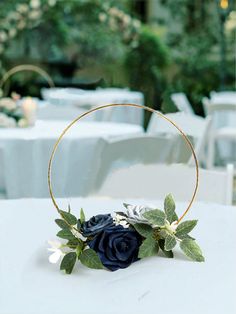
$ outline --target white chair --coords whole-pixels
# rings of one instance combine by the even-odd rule
[[[232,142],[234,144],[231,146],[232,152],[231,150],[231,155],[234,156],[236,155],[236,127],[230,126],[227,125],[227,120],[225,126],[220,126],[220,127],[215,123],[212,124],[214,125],[213,126],[209,135],[209,146],[208,151],[207,166],[208,168],[212,168],[214,166],[216,157],[216,143],[220,140]],[[221,103],[216,104],[212,103],[207,98],[203,98],[203,102],[206,114],[211,116],[214,123],[215,116],[217,113],[219,117],[219,114],[228,113],[228,115],[233,112],[236,112],[236,104],[219,104]]]
[[[160,165],[136,165],[129,168],[116,170],[115,172],[109,174],[104,183],[96,195],[123,199],[128,198],[157,199],[164,199],[167,193],[172,193],[176,201],[189,201],[192,195],[194,184],[195,168],[184,165]],[[216,171],[200,169],[200,184],[197,196],[198,201],[210,202],[228,205],[232,205],[233,189],[233,166],[229,165],[226,171]]]
[[[206,120],[200,116],[187,114],[183,112],[176,112],[178,113],[174,113],[166,114],[165,116],[177,124],[184,132],[187,135],[195,137],[200,137],[204,131]],[[177,134],[178,130],[171,124],[167,121],[160,117],[155,113],[154,112],[151,116],[148,126],[147,131],[147,133],[152,134]]]
[[[209,139],[209,135],[211,131],[212,125],[212,118],[213,117],[209,116],[205,119],[205,124],[203,132],[201,137],[198,138],[196,143],[195,144],[194,149],[200,165],[204,168],[206,168],[207,164],[208,149]],[[193,166],[194,164],[194,160],[193,156],[191,156],[188,162],[188,165]]]
[[[188,114],[194,115],[195,114],[189,101],[188,100],[188,99],[184,93],[175,93],[171,95],[171,99],[174,103],[179,111],[184,112]]]
[[[209,119],[206,119],[196,115],[190,115],[183,112],[176,112],[178,113],[166,114],[166,117],[176,123],[183,131],[188,137],[194,146],[196,150],[198,156],[200,160],[204,163],[204,152],[206,144],[206,133],[207,133],[211,123]],[[170,135],[175,135],[179,134],[177,129],[172,125],[168,122],[154,113],[151,117],[147,130],[147,134]],[[178,143],[180,151],[182,149],[182,159],[177,159],[176,161],[184,163],[188,162],[191,156],[188,148],[182,138],[182,141]]]
[[[123,167],[127,167],[139,163],[149,164],[156,163],[168,163],[172,161],[173,155],[177,152],[173,151],[175,137],[168,138],[161,136],[154,136],[144,135],[142,136],[138,136],[117,138],[112,140],[107,141],[106,146],[103,151],[100,162],[100,169],[96,176],[95,191],[99,189],[110,172]]]

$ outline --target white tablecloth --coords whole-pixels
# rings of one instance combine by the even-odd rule
[[[177,314],[234,314],[236,310],[235,290],[236,286],[236,255],[235,251],[236,241],[236,230],[235,226],[236,214],[235,208],[210,204],[196,203],[188,215],[187,219],[199,218],[199,222],[193,233],[202,248],[206,259],[206,263],[198,263],[190,261],[182,254],[178,248],[174,249],[176,259],[169,259],[159,256],[148,258],[133,264],[128,268],[114,272],[88,269],[79,264],[71,275],[65,275],[59,271],[59,265],[49,264],[46,240],[55,239],[55,235],[58,229],[53,221],[58,216],[49,200],[30,200],[0,201],[1,218],[0,223],[0,245],[1,249],[0,268],[0,314],[121,314],[142,314],[146,313]],[[123,200],[71,199],[71,205],[77,215],[81,206],[88,216],[95,214],[108,212],[121,209]],[[67,206],[69,200],[60,200],[59,204]],[[185,207],[180,203],[177,207],[179,214]],[[148,201],[161,207],[162,202]]]
[[[71,119],[82,112],[97,106],[114,103],[121,104],[131,103],[143,105],[144,103],[144,95],[140,92],[136,92],[125,89],[114,88],[100,89],[90,91],[71,88],[53,88],[51,89],[43,89],[42,94],[47,103],[39,107],[38,114],[40,119]],[[87,118],[99,121],[110,121],[128,123],[138,124],[142,125],[144,115],[142,110],[136,108],[126,107],[118,107],[114,108],[109,108],[99,111]]]
[[[35,127],[27,129],[0,129],[0,183],[2,189],[5,189],[8,198],[29,197],[48,197],[47,178],[47,168],[49,159],[54,143],[62,131],[70,122],[61,121],[37,121]],[[86,195],[93,185],[93,181],[99,168],[101,156],[107,140],[118,137],[141,134],[143,131],[142,127],[136,125],[102,122],[80,122],[71,129],[68,134],[59,146],[56,156],[52,174],[53,178],[55,193],[63,197],[65,195]]]

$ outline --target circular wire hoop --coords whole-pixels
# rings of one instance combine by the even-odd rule
[[[22,64],[24,65],[19,65],[14,67],[5,73],[2,78],[0,82],[0,89],[2,89],[4,85],[8,80],[11,76],[19,72],[23,72],[25,71],[29,72],[33,72],[37,73],[43,77],[47,82],[50,88],[56,87],[52,79],[46,71],[37,66],[29,64]]]
[[[149,107],[136,104],[106,104],[108,105],[103,105],[92,109],[80,115],[69,124],[63,131],[57,140],[54,146],[49,160],[48,169],[48,184],[50,196],[52,200],[53,204],[60,215],[61,215],[61,211],[57,203],[53,192],[52,185],[51,173],[52,165],[58,146],[67,132],[71,129],[71,127],[84,117],[92,113],[106,108],[117,107],[133,107],[146,110],[157,115],[165,120],[174,126],[179,132],[188,146],[193,156],[195,164],[195,183],[192,196],[190,201],[187,207],[183,213],[178,220],[178,224],[182,220],[187,213],[191,207],[195,199],[197,192],[199,184],[199,169],[197,157],[192,144],[184,132],[179,127],[176,123],[161,113]]]

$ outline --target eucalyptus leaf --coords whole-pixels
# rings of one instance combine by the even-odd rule
[[[90,268],[95,269],[103,269],[104,267],[99,257],[95,251],[91,249],[86,249],[80,254],[79,258],[82,264]]]
[[[139,249],[139,252],[138,257],[142,259],[143,258],[152,256],[157,254],[159,249],[158,241],[157,243],[152,237],[148,237],[150,238],[145,239],[141,245]]]
[[[71,252],[69,253],[68,253],[64,256],[60,265],[60,270],[64,270],[67,274],[71,274],[72,271],[74,267],[77,257],[76,253],[75,252]]]
[[[164,202],[164,208],[167,219],[171,225],[172,221],[173,222],[178,220],[178,217],[175,211],[175,203],[173,198],[171,194],[168,194],[165,199]]]
[[[192,231],[195,226],[196,226],[197,222],[197,220],[187,220],[189,221],[185,221],[179,224],[176,229],[176,237],[180,237],[187,234]]]
[[[158,241],[159,245],[159,246],[164,254],[167,258],[173,258],[174,256],[173,252],[171,251],[173,250],[167,251],[165,249],[165,240],[163,239],[161,239]]]
[[[151,237],[153,233],[153,231],[152,227],[146,224],[134,224],[133,226],[139,234],[146,238],[149,237]]]
[[[143,217],[147,219],[149,223],[154,225],[157,226],[164,226],[165,224],[165,222],[166,216],[164,212],[158,209],[154,209],[156,210],[151,210],[144,213],[143,216]]]
[[[67,223],[71,225],[75,225],[77,222],[77,218],[73,215],[71,213],[67,212],[61,210],[60,212],[63,218]]]
[[[83,208],[81,208],[80,213],[80,222],[82,225],[85,221],[85,214],[83,210]]]
[[[76,239],[76,238],[69,229],[62,229],[64,230],[60,230],[57,234],[58,237],[69,240],[73,240]]]
[[[70,226],[62,219],[56,219],[55,222],[61,229],[70,229]]]
[[[181,250],[185,253],[186,256],[195,261],[200,262],[204,262],[205,259],[204,258],[202,254],[202,252],[199,246],[196,242],[196,241],[189,239],[185,239],[180,242],[180,246]]]
[[[168,234],[166,238],[165,239],[165,245],[164,247],[165,251],[169,251],[173,249],[176,246],[177,242],[174,236],[169,234]]]

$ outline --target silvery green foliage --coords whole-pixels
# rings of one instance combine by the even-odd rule
[[[143,216],[145,213],[150,211],[154,209],[147,206],[140,206],[136,205],[136,206],[128,204],[124,204],[124,205],[127,210],[125,213],[127,217],[127,221],[132,224],[139,223],[145,224],[149,224],[149,221]]]

